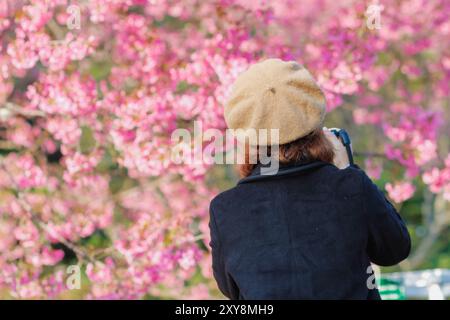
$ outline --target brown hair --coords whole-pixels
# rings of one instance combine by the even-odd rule
[[[279,160],[280,164],[306,163],[319,160],[324,162],[333,163],[334,151],[332,143],[327,139],[322,129],[318,128],[309,134],[296,140],[285,144],[279,145]],[[239,172],[242,177],[248,177],[257,164],[255,163],[250,163],[250,152],[257,152],[256,158],[259,159],[259,147],[252,149],[246,146],[245,151],[245,163],[239,166]],[[270,156],[270,147],[268,147],[267,152]]]

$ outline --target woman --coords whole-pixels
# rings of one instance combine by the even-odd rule
[[[230,129],[279,129],[279,140],[256,144],[256,149],[265,144],[271,149],[278,145],[277,157],[279,168],[277,174],[267,175],[262,174],[262,163],[247,163],[241,166],[242,178],[235,187],[216,196],[210,204],[210,226],[214,276],[222,293],[231,299],[381,299],[374,285],[371,263],[386,266],[397,264],[408,256],[410,251],[410,237],[403,221],[394,208],[360,168],[355,165],[350,166],[345,148],[329,129],[322,128],[325,112],[325,97],[306,69],[294,62],[287,62],[277,59],[270,59],[254,65],[238,77],[232,89],[231,97],[225,108],[225,119]]]

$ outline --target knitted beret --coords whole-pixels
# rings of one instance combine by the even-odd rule
[[[225,106],[224,115],[227,126],[231,129],[241,129],[245,130],[252,129],[279,129],[279,141],[270,141],[270,135],[266,142],[251,143],[249,144],[269,145],[284,144],[305,136],[322,125],[326,110],[326,101],[323,93],[316,83],[311,75],[305,68],[294,61],[283,61],[279,59],[268,59],[253,65],[247,70],[238,76],[232,87],[230,97]]]

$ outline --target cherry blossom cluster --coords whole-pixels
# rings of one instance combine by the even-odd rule
[[[200,121],[204,131],[213,127],[224,131],[223,105],[238,74],[260,59],[270,57],[295,60],[306,65],[325,92],[330,114],[349,111],[355,124],[374,129],[373,144],[359,143],[369,149],[364,159],[367,171],[375,180],[387,170],[391,181],[384,187],[393,201],[401,203],[414,196],[419,184],[450,201],[450,158],[448,152],[449,123],[448,86],[450,79],[450,53],[448,49],[450,3],[444,0],[377,1],[381,7],[381,29],[369,30],[366,25],[367,2],[350,1],[144,0],[2,0],[0,6],[0,295],[19,298],[63,297],[67,295],[91,299],[163,297],[206,298],[218,294],[212,278],[209,249],[208,203],[220,188],[211,181],[224,175],[207,163],[173,163],[171,134],[179,127],[194,132],[193,122]],[[81,266],[83,290],[68,290],[66,268],[74,264]],[[384,159],[390,159],[395,165],[386,167]],[[69,6],[77,6],[78,10],[68,10]]]

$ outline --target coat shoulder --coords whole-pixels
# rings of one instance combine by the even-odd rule
[[[349,193],[351,194],[362,193],[364,189],[364,181],[367,177],[363,170],[357,167],[353,167],[351,166],[344,169],[339,169],[334,166],[327,166],[322,169],[323,171],[322,173],[326,179],[333,180],[329,182],[334,184],[337,192]]]
[[[224,204],[228,203],[237,197],[239,192],[238,189],[239,189],[239,185],[238,185],[226,190],[221,192],[214,197],[210,202],[210,206],[209,208],[210,214],[219,210]]]

